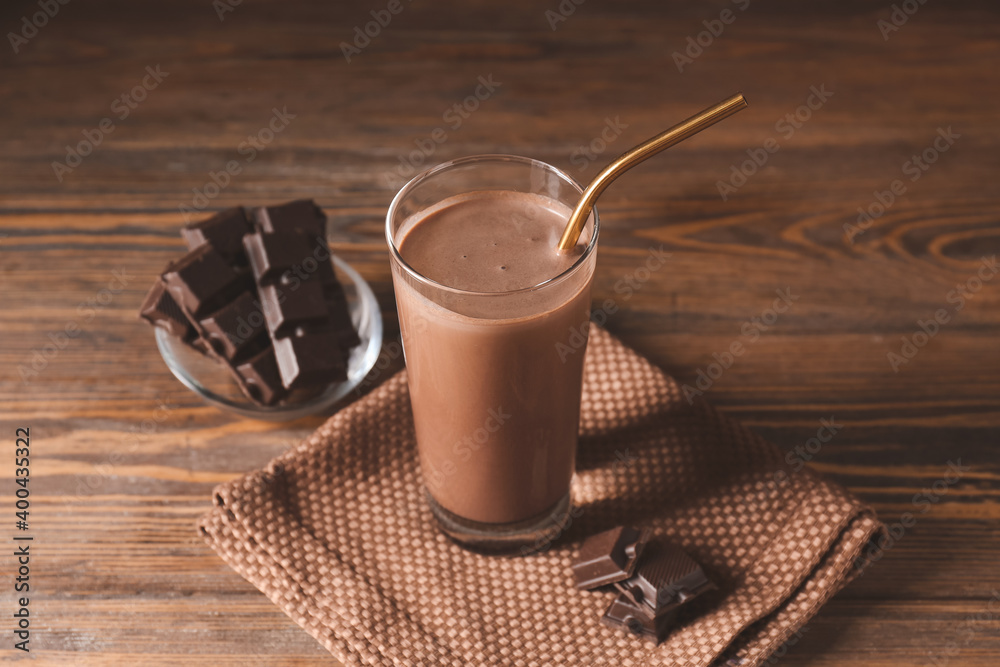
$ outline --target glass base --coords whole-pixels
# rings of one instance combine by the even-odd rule
[[[569,492],[549,509],[529,519],[513,523],[499,524],[478,522],[463,518],[445,509],[425,489],[425,496],[441,530],[450,538],[466,549],[482,553],[501,555],[526,555],[545,550],[561,535],[570,522],[570,497]]]

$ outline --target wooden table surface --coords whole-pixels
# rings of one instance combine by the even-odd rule
[[[603,227],[594,298],[617,296],[622,306],[606,326],[691,387],[735,340],[747,350],[705,390],[706,399],[857,493],[898,529],[882,560],[821,610],[780,665],[996,665],[1000,660],[1000,340],[1000,284],[993,259],[1000,251],[1000,76],[1000,8],[993,2],[824,3],[736,1],[403,2],[367,43],[355,35],[390,3],[177,0],[169,3],[69,2],[47,19],[34,1],[3,3],[0,26],[8,36],[0,54],[0,411],[7,454],[0,469],[3,480],[2,659],[29,657],[13,648],[14,535],[31,534],[30,656],[49,664],[306,665],[330,661],[325,651],[207,548],[193,528],[216,484],[261,466],[319,425],[319,417],[279,425],[240,418],[205,405],[170,375],[136,309],[158,270],[180,253],[184,206],[201,211],[314,197],[332,218],[331,246],[369,280],[380,299],[390,343],[398,337],[382,225],[387,204],[408,171],[455,157],[490,152],[522,154],[553,163],[585,182],[620,151],[740,89],[751,108],[641,166],[613,186],[601,200]],[[15,530],[15,428],[31,428],[30,530]],[[660,245],[673,257],[628,297],[614,291]],[[808,445],[824,418],[844,425],[835,438],[811,454]],[[791,290],[795,304],[775,320],[768,312],[778,290]],[[219,190],[209,184],[231,160],[241,169]],[[287,118],[267,137],[275,109]],[[859,226],[859,206],[875,214]]]

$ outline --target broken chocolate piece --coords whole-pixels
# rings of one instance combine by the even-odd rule
[[[191,250],[176,263],[169,265],[145,299],[140,316],[176,336],[226,367],[246,396],[256,404],[271,405],[286,398],[293,389],[298,397],[324,390],[330,383],[345,380],[350,349],[361,341],[351,319],[346,296],[334,270],[326,240],[326,217],[312,200],[298,200],[281,206],[253,210],[253,225],[242,207],[227,209],[207,219],[187,225],[180,233]]]
[[[296,200],[291,202],[277,206],[255,208],[252,212],[253,221],[266,233],[287,233],[293,231],[303,233],[311,238],[320,237],[326,240],[326,217],[322,210],[311,200]]]
[[[181,230],[181,235],[190,250],[203,245],[210,245],[231,264],[238,267],[246,267],[247,259],[242,242],[243,236],[251,231],[250,223],[242,207],[235,207],[220,212],[205,220],[189,224]]]
[[[653,617],[644,606],[635,604],[626,594],[619,594],[605,612],[601,619],[604,624],[613,627],[625,629],[633,634],[645,637],[658,645],[667,635],[676,617],[676,609]]]
[[[360,338],[352,322],[345,293],[342,286],[333,274],[332,264],[329,269],[333,280],[323,281],[323,288],[328,310],[334,322],[343,323],[338,330],[338,338],[341,348],[348,351],[360,343]]]
[[[250,356],[269,344],[261,306],[251,291],[245,291],[235,299],[207,317],[200,322],[208,343],[217,354],[235,363],[240,359]]]
[[[170,334],[189,342],[193,339],[195,333],[189,321],[171,295],[162,279],[158,279],[147,294],[140,309],[140,316],[154,325],[164,329]]]
[[[285,387],[291,389],[321,382],[326,383],[346,379],[346,365],[344,357],[331,332],[326,330],[317,331],[297,331],[295,335],[274,339],[273,345],[279,371]]]
[[[615,583],[615,587],[623,593],[629,596],[634,603],[644,606],[652,614],[658,616],[673,609],[705,592],[717,588],[707,577],[699,564],[678,547],[661,539],[656,539],[647,544],[633,575],[626,580]]]
[[[350,348],[359,342],[346,307],[346,301],[331,264],[328,249],[319,245],[313,246],[305,232],[308,228],[310,218],[300,219],[300,227],[293,227],[289,212],[310,207],[288,205],[270,218],[267,212],[254,215],[266,219],[275,231],[267,232],[261,224],[256,231],[244,237],[244,243],[255,278],[274,347],[281,376],[286,388],[298,388],[317,383],[324,372],[328,382],[346,379],[346,363]],[[325,245],[323,239],[318,237],[317,244]]]
[[[238,366],[236,370],[242,381],[241,387],[248,396],[256,402],[265,405],[272,405],[286,396],[287,392],[283,384],[277,367],[274,350],[268,347]]]
[[[658,643],[666,637],[681,605],[715,587],[698,564],[680,548],[660,538],[648,541],[648,531],[620,526],[588,538],[581,546],[579,555],[572,567],[578,588],[588,590],[612,583],[619,593],[601,619],[605,625],[624,629]]]
[[[579,556],[572,566],[577,588],[588,590],[626,579],[632,576],[643,550],[647,537],[644,531],[629,526],[620,526],[590,537],[584,541],[580,548]]]
[[[243,243],[256,279],[260,285],[277,283],[285,272],[297,269],[299,274],[306,260],[312,256],[312,249],[306,237],[299,233],[288,232],[284,233],[266,233],[259,231],[243,237]]]
[[[211,246],[203,245],[191,251],[168,269],[164,274],[163,278],[175,302],[194,317],[199,319],[218,309],[231,300],[247,287],[246,279],[229,265],[223,256]]]
[[[298,285],[297,289],[283,289],[274,285],[264,285],[258,288],[269,330],[275,339],[287,337],[294,334],[296,329],[317,325],[321,327],[329,318],[321,286],[314,282],[305,282]],[[338,346],[335,336],[331,345]]]

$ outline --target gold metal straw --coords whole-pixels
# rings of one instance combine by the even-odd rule
[[[627,151],[611,163],[588,185],[567,224],[558,245],[559,250],[570,250],[575,246],[596,200],[611,183],[626,171],[663,150],[678,143],[745,108],[748,103],[740,92],[715,105],[704,110],[645,142]]]

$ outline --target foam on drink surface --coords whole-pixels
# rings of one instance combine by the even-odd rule
[[[401,230],[402,239],[398,245],[401,256],[418,273],[444,286],[472,292],[505,292],[533,287],[559,275],[571,267],[581,254],[580,248],[570,253],[561,253],[556,250],[559,237],[572,211],[568,206],[542,195],[509,191],[486,191],[470,193],[449,198],[421,214]]]

